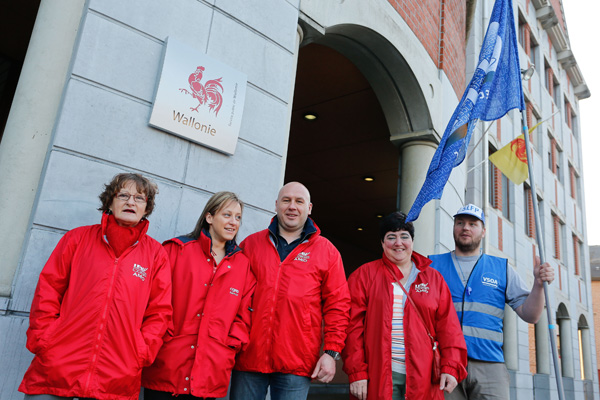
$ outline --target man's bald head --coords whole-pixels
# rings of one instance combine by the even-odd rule
[[[280,232],[283,233],[296,234],[301,232],[312,210],[312,204],[310,201],[310,193],[304,185],[298,182],[289,182],[280,189],[276,203],[276,209]]]

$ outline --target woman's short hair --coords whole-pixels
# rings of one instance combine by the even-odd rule
[[[396,232],[402,230],[407,231],[410,235],[414,241],[414,227],[412,222],[406,222],[406,214],[398,211],[390,214],[385,217],[381,220],[380,227],[380,240],[383,241],[385,236],[389,232]]]
[[[194,230],[190,233],[187,236],[193,239],[198,239],[203,229],[209,230],[210,226],[206,220],[206,216],[209,214],[214,216],[227,204],[231,201],[238,203],[243,211],[244,204],[240,199],[237,194],[227,191],[221,191],[214,194],[209,200],[205,206],[198,220]],[[233,240],[236,241],[237,233]]]
[[[144,218],[147,218],[153,211],[155,204],[155,197],[158,193],[158,186],[153,182],[139,174],[135,173],[121,173],[114,176],[110,183],[104,185],[104,191],[99,196],[101,203],[101,207],[97,209],[104,213],[108,213],[114,198],[117,193],[131,182],[135,183],[137,191],[145,195],[147,199]]]

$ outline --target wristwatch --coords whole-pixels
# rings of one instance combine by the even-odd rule
[[[340,360],[341,358],[341,357],[340,353],[332,350],[326,350],[323,352],[327,354],[330,356],[336,361]]]

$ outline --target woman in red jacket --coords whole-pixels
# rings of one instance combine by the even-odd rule
[[[27,347],[35,356],[18,390],[26,393],[25,399],[48,399],[80,398],[138,400],[142,367],[153,363],[172,315],[170,269],[166,252],[158,242],[146,235],[148,224],[147,218],[154,209],[157,186],[139,174],[123,173],[115,176],[100,196],[102,216],[101,224],[76,228],[66,233],[58,244],[41,272],[30,311],[30,324],[27,334]]]
[[[218,192],[211,197],[204,209],[193,232],[185,236],[172,239],[164,243],[171,262],[173,286],[172,302],[174,311],[173,322],[164,338],[165,342],[154,363],[143,371],[144,400],[181,399],[213,398],[226,396],[236,355],[249,341],[250,307],[255,284],[248,260],[236,243],[236,238],[241,222],[243,204],[235,194],[230,192]]]
[[[466,377],[466,368],[467,359],[466,346],[448,288],[442,276],[430,266],[430,260],[413,251],[414,226],[406,222],[404,213],[397,212],[383,218],[380,229],[380,237],[383,250],[382,259],[365,264],[352,273],[348,281],[352,299],[350,323],[345,347],[343,351],[344,370],[349,376],[351,397],[361,400],[375,400],[402,399],[419,400],[444,399],[443,391],[451,392],[458,383]],[[439,344],[441,356],[441,378],[439,382],[431,383],[433,353],[432,346],[427,329]],[[423,322],[399,285],[398,280],[403,285],[421,314]]]

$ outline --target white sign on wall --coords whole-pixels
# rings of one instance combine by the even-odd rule
[[[171,38],[167,38],[161,73],[149,123],[150,125],[222,152],[233,155],[236,147],[245,100],[247,76],[197,50]]]

